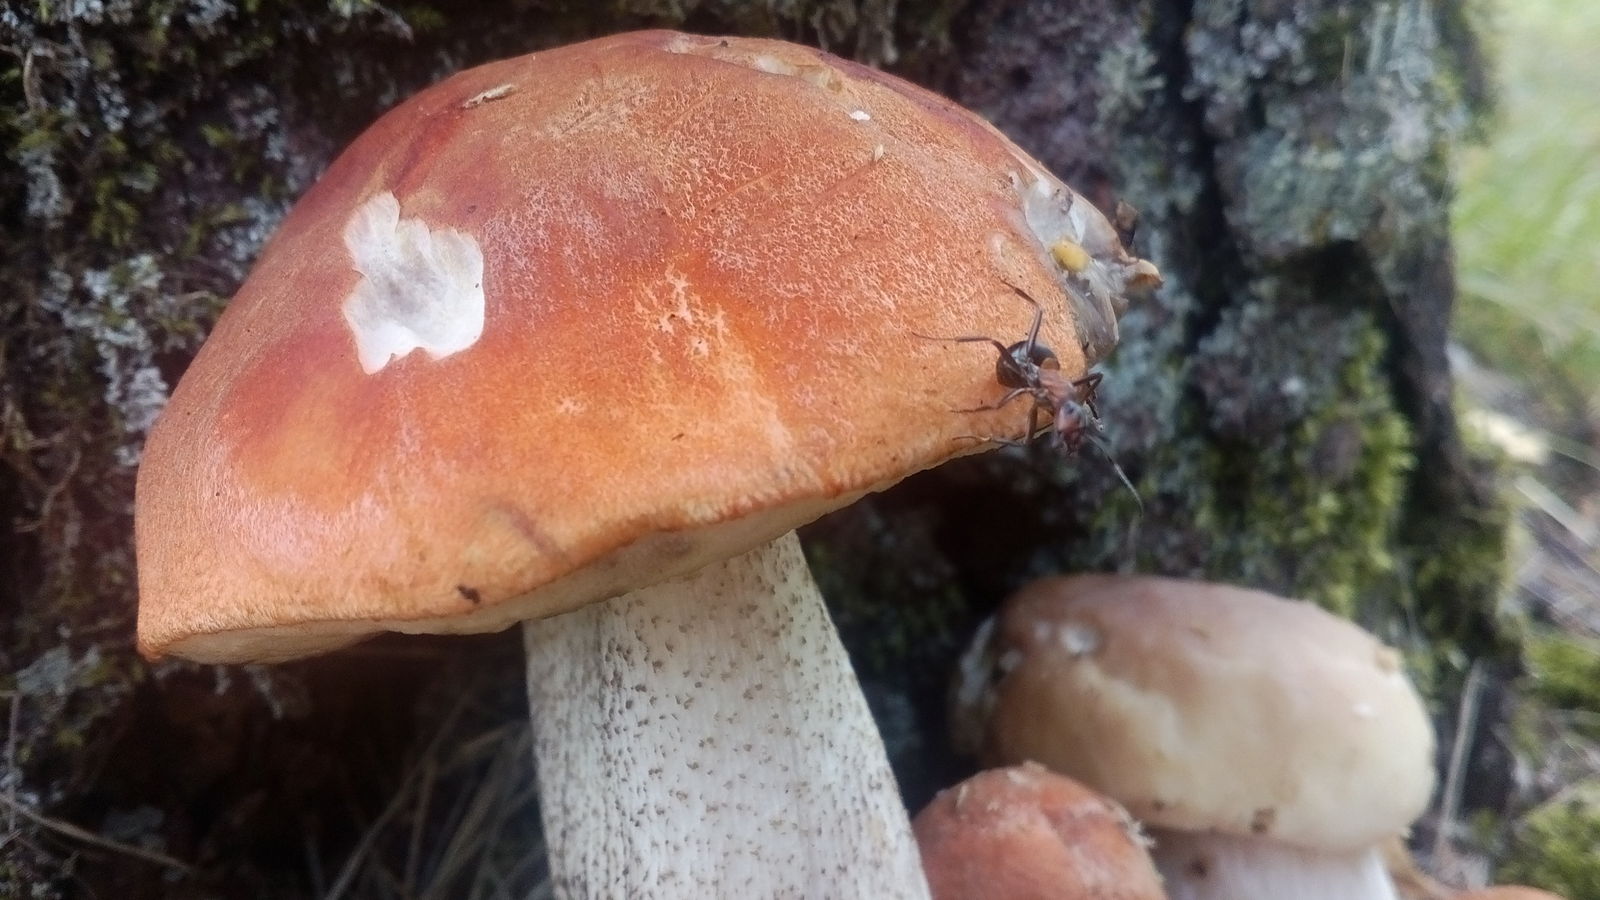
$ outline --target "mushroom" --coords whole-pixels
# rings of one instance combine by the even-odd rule
[[[1173,898],[1358,898],[1394,896],[1378,847],[1403,831],[1425,807],[1433,785],[1433,734],[1422,703],[1402,670],[1398,654],[1356,626],[1312,605],[1242,588],[1165,578],[1089,575],[1041,579],[1014,594],[965,660],[955,715],[990,765],[1034,759],[1119,801],[1152,830],[1153,854]]]
[[[477,633],[524,623],[541,802],[558,893],[573,896],[921,896],[924,890],[908,822],[877,732],[792,532],[795,527],[945,459],[1026,430],[1026,403],[966,414],[1003,396],[990,350],[919,335],[1023,335],[1035,313],[1012,289],[1036,299],[1064,374],[1080,373],[1114,342],[1125,290],[1156,281],[1154,267],[1125,253],[1105,217],[978,117],[907,83],[818,51],[778,42],[643,31],[468,69],[400,104],[358,138],[286,217],[173,395],[147,444],[136,487],[140,649],[207,662],[274,661],[329,651],[383,631]],[[1070,243],[1089,257],[1071,272],[1054,259]]]
[[[1147,851],[1145,839],[1130,816],[1114,802],[1068,778],[1048,771],[1034,762],[983,772],[939,793],[912,821],[933,900],[980,900],[994,897],[1009,900],[1165,900],[1161,882]]]

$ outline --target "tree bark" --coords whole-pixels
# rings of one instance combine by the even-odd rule
[[[1134,250],[1156,261],[1168,281],[1155,296],[1123,317],[1121,346],[1104,365],[1100,401],[1110,453],[1138,488],[1138,499],[1122,485],[1111,459],[1091,448],[1069,460],[1048,449],[992,455],[935,471],[803,531],[821,565],[818,577],[857,656],[896,662],[863,668],[886,727],[914,805],[964,772],[926,738],[943,726],[936,688],[955,646],[1005,594],[1033,575],[1089,570],[1159,573],[1234,582],[1313,600],[1360,621],[1405,652],[1414,674],[1439,708],[1452,709],[1471,659],[1505,675],[1510,644],[1495,622],[1508,514],[1493,487],[1493,464],[1466,451],[1455,428],[1446,350],[1454,290],[1448,223],[1448,160],[1476,114],[1484,91],[1474,32],[1458,5],[1392,0],[1359,3],[1148,0],[1138,3],[1018,1],[975,4],[949,88],[1107,210],[1124,200],[1140,212]],[[1474,802],[1493,808],[1507,787],[1504,755],[1491,745],[1480,752]],[[873,599],[933,594],[936,614],[907,615],[905,602]]]

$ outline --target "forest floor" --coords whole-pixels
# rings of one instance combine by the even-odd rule
[[[1527,753],[1522,789],[1546,814],[1528,819],[1550,834],[1540,837],[1524,832],[1517,840],[1555,840],[1580,857],[1600,858],[1597,827],[1563,812],[1563,803],[1592,808],[1600,790],[1600,419],[1600,164],[1600,111],[1591,100],[1600,93],[1600,70],[1591,51],[1600,44],[1600,6],[1583,0],[1498,3],[1494,45],[1499,72],[1498,110],[1484,142],[1460,154],[1454,232],[1461,288],[1455,366],[1464,422],[1480,437],[1501,445],[1516,467],[1509,485],[1522,509],[1511,571],[1514,612],[1527,616],[1525,689],[1546,708],[1534,721],[1523,721],[1507,742]],[[1444,838],[1469,833],[1471,826],[1455,821],[1439,831],[1429,862],[1439,875],[1459,881],[1486,867],[1485,859]],[[1593,865],[1580,872],[1546,851],[1543,862],[1522,868],[1513,860],[1509,873],[1564,886],[1577,897],[1600,891]]]
[[[1501,3],[1496,20],[1501,93],[1488,140],[1460,154],[1455,229],[1461,293],[1456,332],[1460,345],[1456,371],[1468,422],[1523,466],[1512,484],[1526,506],[1524,522],[1534,540],[1517,559],[1516,582],[1548,622],[1590,639],[1600,634],[1600,390],[1600,164],[1600,112],[1591,99],[1600,95],[1600,70],[1591,51],[1600,44],[1600,7],[1582,0]]]

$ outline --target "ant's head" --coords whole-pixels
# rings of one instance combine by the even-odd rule
[[[1084,403],[1068,400],[1062,403],[1057,409],[1054,423],[1056,435],[1064,451],[1069,455],[1075,455],[1087,439],[1091,439],[1094,431],[1098,430],[1100,426],[1098,416],[1091,399]]]
[[[1038,371],[1042,369],[1060,369],[1059,360],[1050,348],[1033,340],[1025,340],[1010,345],[996,361],[996,378],[1004,386],[1010,388],[1037,387]]]

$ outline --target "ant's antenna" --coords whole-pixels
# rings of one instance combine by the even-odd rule
[[[1116,476],[1127,489],[1135,501],[1137,508],[1137,517],[1142,518],[1145,508],[1140,494],[1116,459],[1106,442],[1097,435],[1087,434],[1085,439],[1099,450],[1108,462]]]
[[[1145,509],[1141,496],[1111,452],[1106,443],[1098,436],[1092,434],[1087,436],[1087,440],[1099,449],[1111,466],[1118,478],[1134,498],[1137,508],[1134,519],[1129,524],[1124,539],[1124,553],[1127,560],[1132,561],[1137,557],[1138,539]]]

